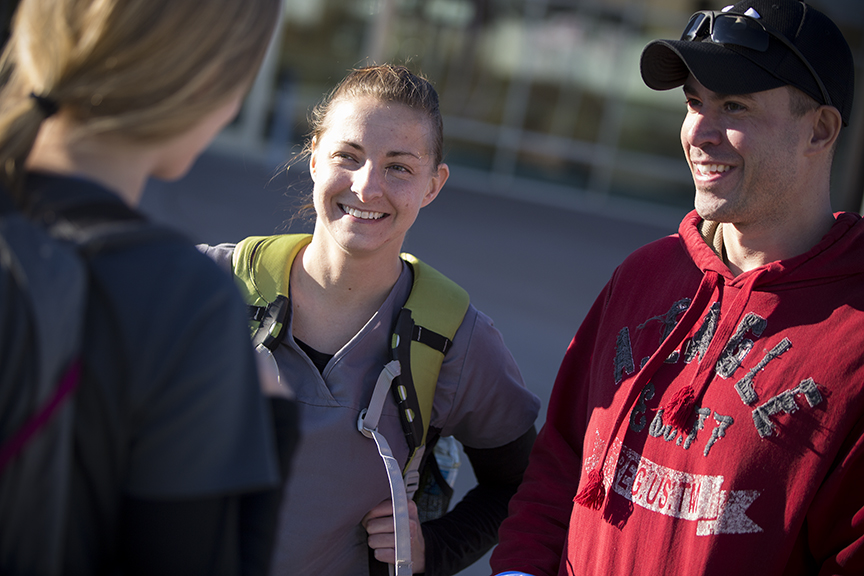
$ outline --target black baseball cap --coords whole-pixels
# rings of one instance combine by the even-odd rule
[[[656,40],[648,44],[642,52],[640,65],[643,81],[654,90],[667,90],[683,85],[690,73],[707,89],[723,94],[747,94],[789,85],[800,89],[821,104],[833,105],[840,112],[844,125],[848,125],[853,102],[854,84],[854,67],[851,49],[837,26],[824,14],[799,0],[744,0],[717,12],[704,11],[694,14],[681,40]],[[747,33],[758,38],[763,27],[768,34],[763,34],[764,45],[736,39],[734,31],[724,38],[721,28],[729,30],[737,26],[749,28]],[[720,31],[713,40],[707,37],[709,30]]]

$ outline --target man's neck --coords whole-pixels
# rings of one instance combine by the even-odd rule
[[[811,217],[790,225],[779,223],[772,225],[743,226],[739,224],[721,223],[715,233],[722,236],[714,241],[715,248],[721,247],[720,255],[733,274],[737,275],[773,262],[787,259],[805,253],[818,244],[834,223],[833,216],[829,210],[814,213]]]

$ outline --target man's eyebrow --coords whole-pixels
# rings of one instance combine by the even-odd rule
[[[736,94],[727,94],[710,91],[712,99],[719,100],[726,100],[732,98],[732,99],[752,101],[754,100],[753,95],[748,93]],[[692,84],[685,82],[683,86],[683,92],[687,95],[698,95],[698,89]]]
[[[389,157],[410,156],[419,160],[423,158],[421,156],[413,152],[405,151],[393,150],[395,151],[389,151],[385,156]]]

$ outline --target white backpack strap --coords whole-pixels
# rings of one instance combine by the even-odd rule
[[[411,461],[408,467],[403,474],[403,477],[406,489],[407,498],[412,499],[419,488],[420,477],[420,473],[419,469],[421,464],[426,447],[425,444],[417,449],[414,457]]]
[[[394,360],[385,365],[377,380],[368,408],[363,410],[358,421],[358,428],[362,433],[364,429],[373,430],[377,429],[379,420],[389,391],[393,380],[401,374],[401,367],[398,361]]]
[[[394,457],[385,437],[377,431],[378,424],[385,400],[389,392],[392,380],[400,374],[401,370],[399,362],[394,360],[386,365],[379,376],[368,408],[361,411],[358,421],[358,430],[365,436],[374,440],[387,471],[393,508],[396,559],[395,570],[396,576],[410,576],[413,572],[408,505],[408,498],[399,463]],[[395,571],[390,566],[391,574]]]

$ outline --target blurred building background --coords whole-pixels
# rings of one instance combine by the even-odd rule
[[[236,121],[220,135],[212,154],[204,154],[188,177],[177,183],[149,182],[141,207],[159,220],[180,229],[199,242],[236,241],[248,235],[310,230],[310,222],[293,218],[299,196],[311,189],[300,168],[278,173],[274,169],[299,152],[311,108],[352,68],[373,62],[401,62],[428,76],[438,89],[445,118],[445,153],[452,170],[447,192],[426,208],[406,240],[406,248],[463,285],[477,307],[494,318],[522,371],[527,386],[542,399],[540,426],[561,356],[592,302],[619,262],[635,248],[676,230],[681,217],[692,205],[692,181],[679,144],[679,128],[685,111],[682,91],[654,92],[643,85],[638,69],[640,50],[654,38],[678,38],[691,13],[703,9],[720,9],[728,0],[284,0],[284,17],[265,64]],[[864,173],[864,0],[807,0],[839,24],[851,46],[857,66],[857,91],[851,126],[843,131],[833,167],[834,209],[862,212]],[[463,466],[457,478],[456,502],[475,484],[470,466]],[[459,576],[489,576],[488,555]],[[6,23],[16,0],[0,0],[0,20]],[[489,203],[488,193],[508,197]]]
[[[445,122],[445,150],[456,184],[545,203],[576,205],[622,199],[679,207],[692,206],[692,182],[680,148],[678,132],[684,112],[682,91],[654,92],[643,85],[638,68],[641,49],[653,38],[678,38],[691,13],[700,9],[721,9],[725,0],[285,0],[284,19],[272,50],[242,114],[218,142],[221,146],[263,153],[276,165],[298,152],[310,108],[351,68],[374,62],[401,62],[429,77],[439,91]],[[843,132],[835,163],[833,189],[835,209],[861,211],[864,182],[864,0],[813,0],[809,2],[838,22],[852,48],[857,66],[857,94],[852,126]]]
[[[691,13],[701,9],[719,9],[734,0],[284,0],[284,16],[267,58],[240,115],[182,181],[172,184],[150,181],[141,207],[157,219],[182,230],[197,242],[235,241],[248,235],[310,230],[310,223],[293,217],[298,195],[310,189],[300,170],[275,171],[300,150],[310,110],[351,68],[386,61],[405,64],[426,76],[437,86],[445,119],[445,154],[452,171],[447,193],[425,209],[406,241],[406,247],[467,288],[475,305],[495,319],[521,369],[527,386],[543,400],[539,428],[559,363],[569,340],[616,265],[635,248],[676,230],[679,219],[692,205],[692,181],[678,141],[685,100],[680,90],[654,92],[643,85],[638,68],[641,49],[654,38],[678,38]],[[864,0],[807,0],[839,24],[851,46],[856,63],[857,91],[851,126],[842,132],[831,179],[834,209],[864,212]],[[0,44],[5,40],[8,21],[18,0],[0,0]],[[469,465],[457,477],[455,502],[476,483]],[[459,576],[489,576],[488,555]],[[488,193],[508,198],[489,203]]]

